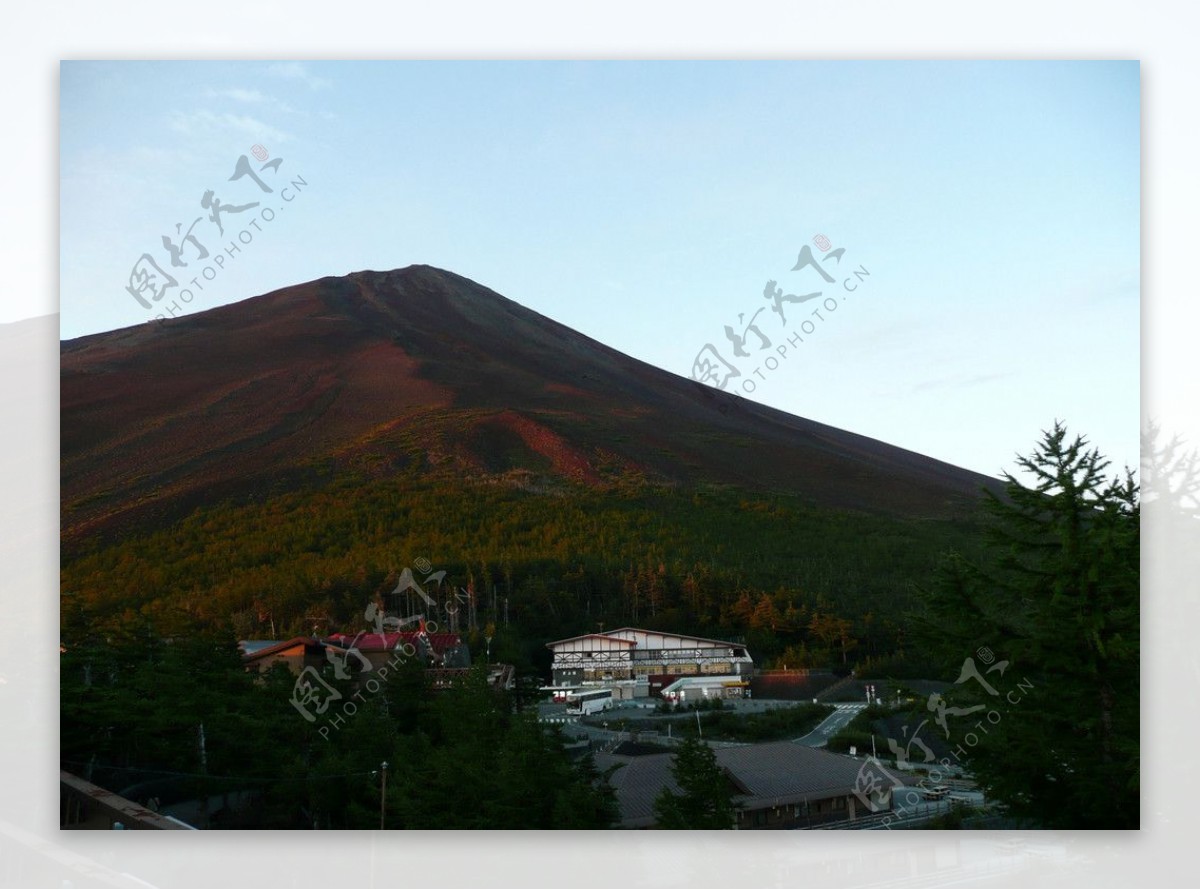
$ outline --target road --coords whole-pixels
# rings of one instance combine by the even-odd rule
[[[845,727],[860,711],[866,707],[866,703],[837,703],[835,712],[828,717],[807,735],[794,741],[800,744],[811,747],[822,747],[826,745],[830,737]]]
[[[615,708],[602,716],[615,728],[624,716],[634,717],[624,731],[590,726],[566,715],[565,705],[544,703],[539,705],[539,716],[543,722],[562,723],[564,732],[568,737],[579,738],[586,737],[597,743],[603,744],[631,738],[629,730],[637,728],[635,713],[632,708]],[[829,738],[846,726],[866,705],[862,703],[836,703],[835,711],[807,735],[793,741],[809,747],[824,747]],[[739,710],[750,712],[797,704],[793,702],[779,703],[765,702],[739,702]],[[641,733],[642,740],[666,744],[679,741],[664,734]],[[737,742],[712,742],[719,746],[734,746],[744,744]],[[650,712],[641,712],[648,718],[654,715]]]
[[[543,703],[538,706],[539,720],[544,723],[560,724],[565,737],[575,740],[587,739],[597,746],[605,747],[621,741],[630,741],[636,737],[642,741],[662,745],[676,745],[688,736],[674,736],[664,732],[638,728],[639,711],[630,705],[620,706],[596,716],[604,725],[598,726],[582,722],[578,717],[567,715],[565,706],[560,704]],[[712,747],[737,747],[748,743],[714,740],[707,740]],[[661,716],[645,710],[640,716]],[[758,710],[764,710],[775,706],[767,704]],[[629,721],[621,728],[623,718]],[[696,719],[693,713],[689,718]]]

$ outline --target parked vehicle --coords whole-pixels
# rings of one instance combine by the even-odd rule
[[[612,708],[612,691],[608,688],[595,690],[569,693],[566,700],[566,709],[568,714],[587,715]]]

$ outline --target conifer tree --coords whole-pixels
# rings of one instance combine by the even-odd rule
[[[686,739],[677,749],[672,770],[679,795],[665,787],[656,800],[654,807],[658,827],[665,829],[729,829],[733,827],[735,815],[730,793],[729,779],[719,765],[711,748],[697,739]]]
[[[975,563],[960,556],[948,557],[932,590],[926,592],[924,632],[928,643],[961,671],[958,684],[945,696],[944,735],[990,796],[1002,802],[1012,815],[1042,827],[1127,828],[1139,825],[1139,489],[1128,469],[1123,478],[1106,478],[1107,461],[1080,436],[1069,440],[1065,425],[1056,422],[1029,456],[1017,459],[1031,485],[1005,473],[1005,496],[989,495],[990,543],[987,557]],[[967,682],[972,669],[988,682]]]

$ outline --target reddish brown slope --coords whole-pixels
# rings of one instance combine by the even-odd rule
[[[179,512],[190,504],[230,494],[244,495],[267,483],[303,486],[305,470],[321,459],[351,460],[368,455],[385,471],[419,459],[433,468],[476,474],[516,469],[598,485],[613,471],[634,470],[665,481],[725,483],[794,492],[832,506],[876,509],[903,515],[948,515],[988,479],[925,457],[742,400],[630,358],[452,273],[421,266],[386,273],[368,272],[311,282],[160,325],[153,324],[63,342],[61,375],[63,532],[70,539],[93,529]]]

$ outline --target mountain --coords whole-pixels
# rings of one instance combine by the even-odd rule
[[[720,485],[800,496],[814,505],[912,518],[952,518],[995,480],[924,456],[744,400],[629,357],[453,273],[425,266],[324,278],[186,317],[66,341],[61,344],[61,496],[64,545],[100,533],[134,530],[180,517],[199,504],[306,488],[324,473],[352,467],[375,476],[415,471],[534,487],[574,483],[595,488],[632,480],[671,485]]]

